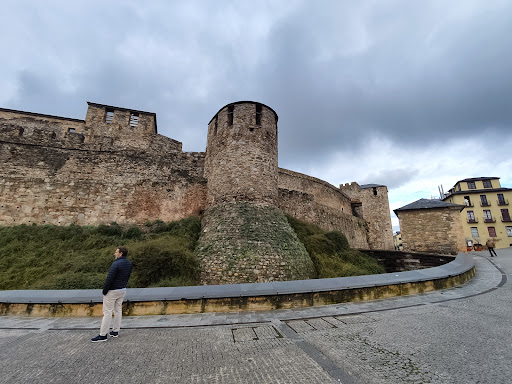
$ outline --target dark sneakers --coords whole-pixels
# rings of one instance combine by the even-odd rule
[[[100,342],[107,341],[108,339],[107,335],[103,336],[99,335],[91,339],[92,342]]]
[[[119,332],[111,331],[110,331],[109,335],[112,337],[117,338],[119,336]]]

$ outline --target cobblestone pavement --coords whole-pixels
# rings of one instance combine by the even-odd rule
[[[512,383],[512,331],[509,323],[512,313],[512,291],[506,277],[512,272],[512,247],[498,251],[498,258],[488,258],[486,252],[473,252],[478,274],[469,282],[456,288],[420,295],[358,303],[351,303],[302,309],[265,312],[163,316],[125,317],[120,336],[103,343],[91,343],[90,338],[98,334],[100,318],[35,318],[8,316],[0,317],[0,383],[280,383],[393,383],[452,383]]]

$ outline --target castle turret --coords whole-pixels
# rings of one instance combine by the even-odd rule
[[[213,205],[225,202],[238,201],[273,204],[278,195],[277,140],[277,114],[269,107],[259,103],[243,101],[230,104],[220,109],[208,125],[208,133],[205,163],[205,176],[208,181],[208,204]]]
[[[197,254],[201,261],[201,283],[206,284],[233,283],[313,278],[314,269],[311,259],[282,212],[276,206],[278,194],[277,139],[277,114],[269,107],[261,103],[242,101],[229,104],[222,108],[209,123],[204,175],[207,180],[207,208],[204,213]]]

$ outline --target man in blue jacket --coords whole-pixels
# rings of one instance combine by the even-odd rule
[[[112,312],[114,312],[114,320],[113,329],[109,334],[113,337],[118,337],[121,323],[122,313],[122,304],[123,300],[126,295],[126,291],[127,283],[131,274],[132,268],[132,264],[127,258],[128,250],[124,247],[118,247],[115,252],[115,260],[111,266],[106,279],[103,290],[103,317],[99,335],[91,339],[92,342],[100,342],[109,340],[107,334],[109,330],[112,317]]]

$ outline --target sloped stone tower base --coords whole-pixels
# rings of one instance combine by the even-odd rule
[[[210,208],[205,212],[202,222],[203,226],[196,252],[201,262],[201,284],[227,284],[238,283],[279,281],[301,279],[306,279],[314,277],[314,266],[304,246],[299,240],[284,215],[278,208],[268,205],[260,205],[244,202],[234,202],[217,205]]]

